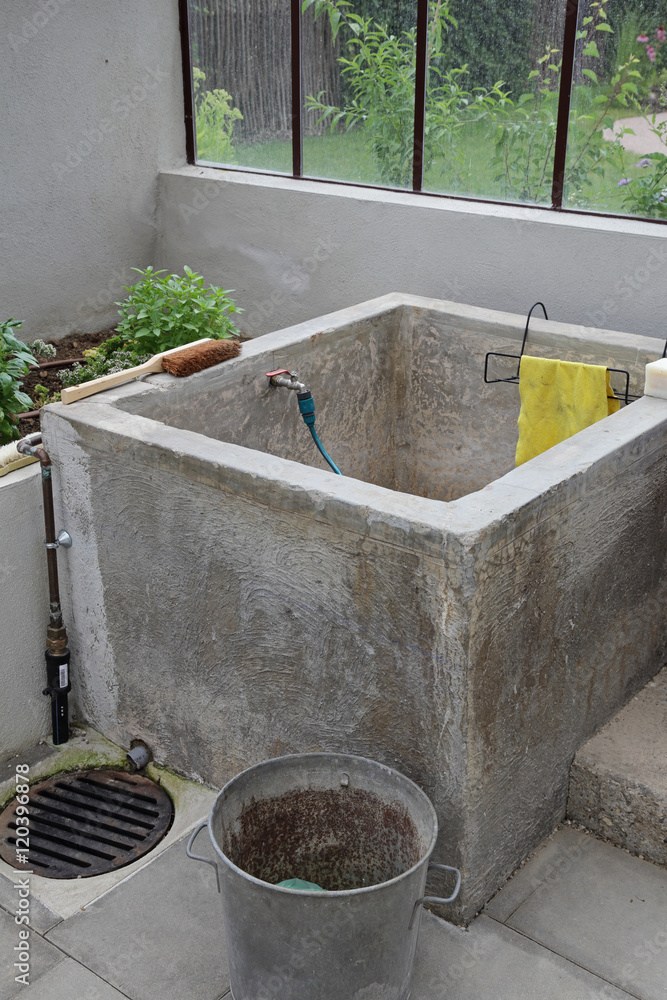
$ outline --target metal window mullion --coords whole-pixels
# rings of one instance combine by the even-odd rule
[[[189,10],[188,0],[179,0],[179,21],[181,45],[183,84],[186,158],[188,164],[194,164],[196,157],[196,144],[191,49]]]
[[[423,183],[424,143],[425,135],[425,117],[427,62],[428,20],[429,6],[428,0],[417,0],[417,26],[415,76],[415,102],[414,125],[413,160],[413,191],[421,192]]]
[[[302,177],[303,161],[302,116],[302,46],[301,15],[301,0],[291,0],[291,58],[292,80],[292,142],[293,176],[297,178]]]
[[[562,207],[565,174],[571,97],[578,24],[580,0],[568,0],[565,19],[557,121],[552,189],[552,208],[559,211]]]

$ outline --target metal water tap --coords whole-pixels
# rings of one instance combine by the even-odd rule
[[[298,380],[298,372],[291,372],[286,369],[281,369],[271,372],[265,374],[268,379],[271,385],[277,387],[283,387],[301,392],[306,392],[306,386]]]

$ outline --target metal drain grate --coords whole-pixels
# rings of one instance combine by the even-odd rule
[[[114,770],[90,770],[57,776],[31,787],[28,795],[27,814],[16,816],[17,800],[13,800],[0,816],[0,856],[13,867],[31,870],[45,877],[62,879],[93,876],[122,867],[147,854],[165,835],[171,823],[173,812],[171,800],[162,788],[144,776]],[[27,848],[28,853],[27,865],[17,861],[17,851]]]

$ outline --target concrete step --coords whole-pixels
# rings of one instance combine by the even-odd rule
[[[568,818],[632,853],[659,864],[667,865],[667,666],[605,726],[578,751],[571,768],[567,812]]]

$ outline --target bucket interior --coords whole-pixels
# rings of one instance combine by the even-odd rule
[[[272,885],[293,877],[314,883],[328,891],[344,891],[376,885],[391,880],[417,865],[432,849],[437,825],[430,801],[413,783],[394,771],[364,759],[310,755],[297,764],[284,757],[286,764],[282,773],[278,761],[271,761],[243,773],[222,792],[216,805],[211,830],[214,841],[225,856],[245,872]]]

